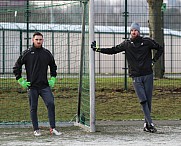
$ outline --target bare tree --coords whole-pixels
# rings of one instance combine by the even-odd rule
[[[163,0],[147,0],[147,2],[149,6],[149,21],[150,37],[152,38],[159,43],[159,44],[164,45],[164,41],[163,26],[163,11],[162,13],[161,9],[163,2]],[[156,79],[157,78],[163,78],[164,72],[164,53],[159,60],[157,62],[154,67],[154,71]],[[153,54],[155,54],[155,51],[153,51]]]

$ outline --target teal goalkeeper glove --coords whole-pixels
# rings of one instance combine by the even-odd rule
[[[53,88],[55,84],[56,78],[55,77],[51,77],[49,81],[48,79],[49,86]]]
[[[18,79],[18,83],[24,88],[28,88],[30,86],[30,82],[27,82],[24,78],[20,77],[22,78]]]

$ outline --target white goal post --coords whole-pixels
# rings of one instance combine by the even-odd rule
[[[95,55],[94,51],[90,48],[89,55],[89,66],[90,70],[89,68],[90,74],[90,132],[94,132],[96,131],[95,124]],[[91,44],[94,40],[94,0],[90,0],[89,3],[89,46],[92,46],[91,45]]]
[[[85,8],[83,8],[85,11],[86,4],[85,4],[86,2],[89,6],[89,37],[88,35],[89,39],[89,75],[89,93],[90,99],[89,97],[90,103],[90,109],[89,107],[90,117],[89,116],[90,121],[89,126],[88,126],[80,121],[81,115],[80,116],[81,97],[78,98],[80,98],[78,102],[78,108],[77,119],[75,125],[82,127],[82,128],[87,130],[90,132],[96,132],[95,119],[95,54],[93,50],[90,48],[91,44],[94,40],[94,0],[78,0],[83,3],[84,3],[83,6]],[[83,46],[85,39],[84,33],[83,33],[85,30],[85,12],[84,12],[82,18],[82,42],[81,53],[85,52],[84,51],[84,46]],[[82,89],[81,88],[82,84],[80,80],[79,85],[79,91],[80,93]],[[80,62],[81,66],[82,66],[83,62]],[[80,72],[80,74],[80,79],[82,76]],[[81,95],[81,93],[78,94]],[[83,60],[82,58],[81,61]],[[83,56],[82,54],[81,56]]]

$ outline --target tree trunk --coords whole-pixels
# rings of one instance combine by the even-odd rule
[[[163,23],[163,11],[162,13],[161,8],[163,1],[164,0],[147,0],[147,2],[149,6],[149,18],[148,22],[149,22],[150,37],[160,44],[164,46],[164,40]],[[154,73],[156,78],[163,78],[164,72],[164,52],[163,54],[154,66]],[[153,56],[155,54],[156,50],[154,50],[153,52]]]

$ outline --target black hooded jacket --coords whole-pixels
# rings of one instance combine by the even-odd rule
[[[23,76],[21,76],[22,72],[22,65],[24,64],[25,66],[27,78],[27,81],[31,84],[30,88],[41,89],[45,88],[48,86],[49,86],[47,77],[48,65],[50,68],[50,75],[54,77],[56,77],[57,73],[56,71],[57,69],[53,55],[50,52],[50,51],[42,47],[40,48],[35,48],[33,45],[32,47],[26,50],[20,55],[13,68],[13,72],[17,80]]]
[[[110,48],[100,48],[99,52],[106,54],[116,54],[120,52],[125,51],[126,56],[128,63],[129,75],[132,77],[137,77],[151,74],[153,73],[152,66],[152,59],[156,62],[162,54],[163,52],[163,47],[153,40],[149,38],[144,38],[139,36],[133,40],[126,40],[124,41],[120,44],[114,47]],[[153,57],[152,56],[152,49],[158,50],[157,51]]]

